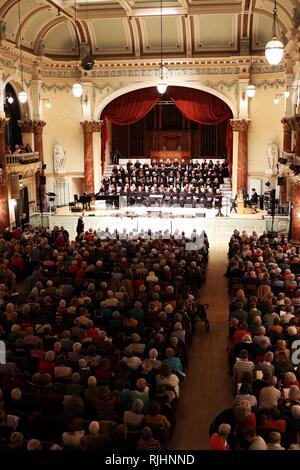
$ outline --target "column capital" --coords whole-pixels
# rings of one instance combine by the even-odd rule
[[[281,119],[281,122],[283,125],[284,132],[291,132],[292,128],[292,118],[285,117]]]
[[[33,121],[31,120],[26,119],[24,120],[18,120],[18,124],[20,128],[22,133],[33,133]]]
[[[86,133],[100,132],[101,128],[103,124],[103,121],[88,121],[86,120],[80,123],[83,129],[83,132]]]
[[[34,134],[41,134],[43,133],[43,129],[46,124],[46,122],[41,120],[34,120],[32,121],[33,125],[33,130]]]
[[[242,119],[231,119],[230,122],[231,127],[234,132],[247,132],[250,122],[250,120]]]
[[[300,131],[300,118],[298,117],[293,117],[291,118],[291,122],[292,130],[295,131]]]
[[[5,130],[5,128],[9,120],[9,118],[0,118],[0,131],[2,134]]]

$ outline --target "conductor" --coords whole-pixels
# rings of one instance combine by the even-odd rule
[[[82,232],[84,232],[84,225],[83,218],[81,215],[78,219],[78,221],[76,230],[77,234],[77,238],[79,238]]]

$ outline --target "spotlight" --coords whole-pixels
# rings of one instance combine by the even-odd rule
[[[93,69],[93,68],[95,64],[93,57],[89,55],[88,55],[84,57],[81,62],[81,65],[83,69],[88,71]]]

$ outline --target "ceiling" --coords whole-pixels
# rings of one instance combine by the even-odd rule
[[[76,0],[76,10],[74,0],[0,0],[0,21],[1,37],[23,49],[58,60],[74,59],[84,55],[89,49],[97,60],[151,58],[160,57],[160,0]],[[164,58],[259,54],[263,53],[266,42],[271,38],[273,1],[269,0],[162,0],[163,10],[162,22],[163,32],[162,39]],[[278,34],[284,41],[286,32],[291,28],[300,25],[300,0],[278,0]],[[21,21],[19,26],[19,8]]]

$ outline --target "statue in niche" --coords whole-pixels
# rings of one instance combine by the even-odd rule
[[[57,173],[65,173],[64,165],[65,161],[65,151],[63,145],[58,143],[59,144],[55,144],[53,150],[54,168],[54,172]]]
[[[267,149],[267,169],[269,172],[274,170],[276,166],[278,159],[278,153],[279,153],[278,149],[278,145],[274,143],[272,141],[268,144]]]

